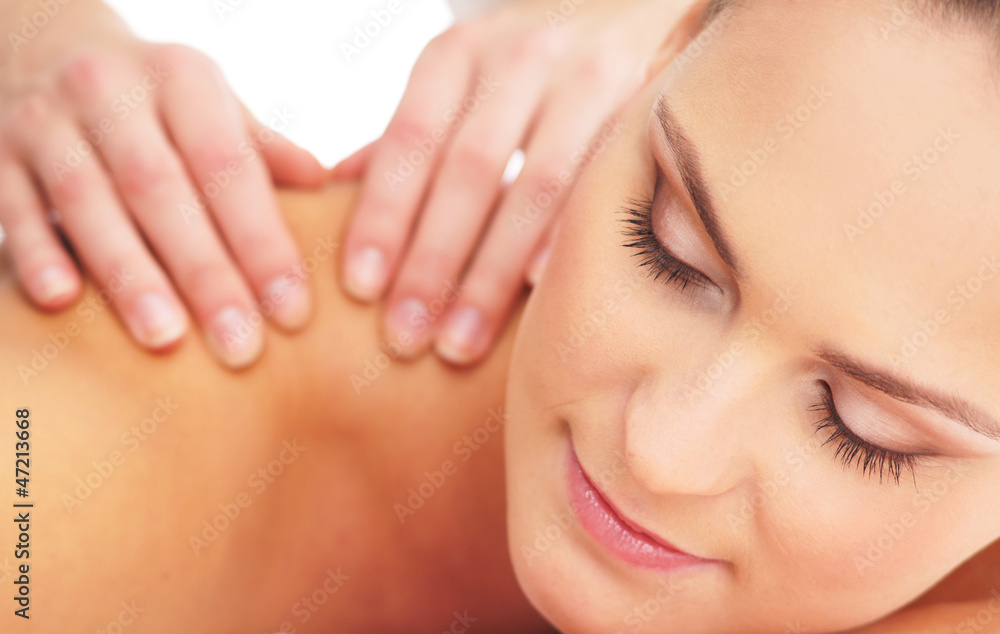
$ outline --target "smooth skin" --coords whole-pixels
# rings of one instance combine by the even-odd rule
[[[433,346],[441,357],[460,365],[477,362],[488,352],[531,276],[548,255],[551,232],[580,171],[618,131],[607,119],[641,86],[647,69],[667,32],[690,3],[676,0],[594,0],[574,3],[532,0],[518,0],[475,20],[459,23],[433,40],[419,58],[404,96],[383,137],[348,162],[365,166],[362,194],[344,249],[344,285],[350,295],[365,302],[388,296],[384,335],[388,341],[407,341],[402,354],[415,357]],[[520,147],[524,152],[524,166],[511,184],[501,182],[512,153]],[[432,310],[436,299],[460,283],[462,297],[441,315]],[[429,315],[434,318],[434,329],[417,328]]]
[[[530,297],[519,331],[508,387],[507,468],[511,556],[523,589],[560,631],[698,633],[829,632],[864,626],[913,601],[966,561],[973,561],[963,582],[921,598],[965,603],[903,615],[862,631],[956,633],[1000,631],[1000,580],[996,558],[1000,526],[1000,425],[1000,371],[1000,193],[994,167],[1000,163],[1000,109],[994,41],[976,25],[918,17],[884,35],[893,4],[852,0],[834,3],[759,0],[735,4],[702,32],[697,6],[663,51],[661,68],[621,117],[627,130],[611,149],[592,163],[572,196],[544,275]],[[571,445],[584,468],[630,522],[690,553],[717,563],[670,574],[633,567],[609,553],[576,523],[563,528],[553,518],[570,511],[566,469]],[[702,275],[688,284],[653,278],[627,240],[624,209],[651,199],[653,242]],[[830,429],[819,429],[826,384],[849,432],[883,449],[917,455],[900,476],[839,456]],[[901,397],[890,379],[915,384],[965,415],[982,434],[931,407],[927,398]],[[889,191],[896,199],[869,223],[858,216]],[[866,376],[845,362],[845,355],[882,370]],[[662,95],[672,115],[664,131],[656,104]],[[711,199],[716,213],[699,213],[694,203]],[[698,174],[705,186],[687,193]]]
[[[244,374],[224,372],[201,341],[186,342],[173,355],[157,360],[136,347],[89,284],[75,307],[62,315],[39,315],[20,292],[9,264],[0,270],[0,352],[5,374],[0,409],[4,414],[4,462],[13,466],[16,409],[30,408],[31,594],[31,621],[14,618],[12,602],[0,615],[4,632],[94,632],[118,622],[137,634],[171,632],[432,632],[449,630],[459,616],[476,618],[472,632],[550,632],[516,586],[506,545],[502,442],[490,411],[504,413],[504,386],[520,311],[488,359],[473,370],[457,371],[430,356],[412,364],[391,363],[378,339],[378,309],[359,307],[337,291],[336,268],[317,261],[308,283],[318,299],[314,321],[294,338],[272,331],[272,352]],[[940,628],[988,607],[970,600],[1000,564],[997,548],[974,559],[927,594],[921,604],[864,631],[869,634],[953,632]],[[301,252],[322,257],[329,239],[339,240],[359,189],[354,184],[320,192],[285,192],[278,198]],[[0,558],[0,585],[11,589],[18,574],[12,546],[19,539],[13,522],[0,522],[0,541],[11,546]],[[410,507],[411,489],[419,489],[450,460],[456,469],[411,515],[396,506]],[[60,333],[75,332],[67,345],[34,375],[21,373]],[[204,522],[224,524],[243,493],[252,501],[213,539]],[[12,487],[4,487],[0,500],[8,510],[17,501]],[[365,375],[369,363],[385,368]],[[135,620],[126,608],[142,609]]]
[[[59,10],[33,33],[24,27],[40,9],[37,2],[5,2],[0,21],[9,37],[0,72],[0,215],[16,270],[30,298],[41,307],[56,310],[72,305],[81,291],[80,275],[60,237],[73,247],[85,272],[104,289],[126,277],[130,283],[114,296],[113,305],[140,346],[159,351],[175,345],[188,329],[188,307],[219,359],[235,369],[252,363],[263,351],[263,330],[254,327],[241,337],[232,336],[277,293],[283,294],[268,316],[288,331],[300,328],[309,316],[311,297],[289,291],[287,273],[302,258],[279,214],[272,182],[312,187],[325,181],[326,173],[314,158],[253,119],[228,87],[219,69],[206,56],[183,46],[150,44],[136,39],[112,11],[96,0],[76,0],[54,4]],[[58,211],[58,225],[52,224],[49,209]]]
[[[169,356],[157,359],[134,345],[92,285],[86,285],[79,302],[63,313],[47,316],[37,313],[20,293],[9,264],[3,267],[0,288],[0,348],[4,377],[0,400],[3,423],[2,462],[14,469],[15,410],[30,409],[31,599],[30,622],[14,617],[10,599],[0,614],[0,629],[11,633],[92,632],[106,629],[132,601],[143,610],[127,632],[279,632],[287,622],[299,633],[446,631],[457,613],[475,618],[476,632],[547,631],[517,588],[505,547],[501,434],[496,432],[464,463],[453,446],[486,424],[491,409],[502,411],[504,379],[513,335],[508,331],[489,360],[473,371],[458,372],[431,356],[412,364],[391,363],[358,392],[351,378],[365,376],[367,362],[382,365],[374,307],[359,307],[337,290],[334,243],[338,243],[358,188],[346,185],[322,192],[283,193],[278,198],[298,247],[306,256],[307,285],[317,299],[311,326],[292,338],[272,329],[270,354],[244,373],[225,372],[200,340],[189,340]],[[459,470],[403,524],[394,508],[449,458]],[[0,553],[0,583],[9,595],[19,562],[13,555],[17,534],[9,512],[0,526],[0,541],[11,546]],[[33,355],[69,331],[69,344],[32,374]],[[252,501],[213,539],[204,522],[223,522],[244,494]],[[7,510],[16,501],[12,479],[0,498]]]
[[[23,31],[40,8],[36,0],[17,0],[0,7],[0,28],[16,37],[0,56],[0,223],[8,233],[14,264],[28,295],[41,308],[60,311],[78,299],[82,279],[61,239],[74,249],[87,274],[105,289],[124,276],[135,278],[114,300],[114,308],[139,344],[155,352],[169,349],[185,336],[192,317],[221,361],[236,370],[253,364],[264,351],[264,330],[254,325],[261,314],[288,332],[303,326],[314,298],[290,290],[288,274],[301,258],[277,210],[271,179],[288,186],[316,186],[327,176],[315,159],[268,129],[282,122],[257,122],[242,106],[213,62],[190,48],[139,41],[103,3],[93,0],[61,3],[42,29]],[[533,270],[545,259],[548,236],[582,164],[592,157],[590,141],[603,133],[602,122],[634,92],[665,31],[687,4],[686,0],[594,0],[568,9],[553,0],[520,0],[476,20],[454,26],[431,43],[419,60],[404,98],[383,137],[344,162],[335,173],[351,176],[367,173],[358,212],[345,242],[342,282],[354,299],[370,303],[389,293],[384,335],[407,359],[421,355],[436,338],[438,354],[456,365],[480,362],[496,340]],[[508,189],[500,184],[505,165],[518,147],[526,151],[525,169]],[[391,179],[408,156],[426,154],[411,174]],[[459,288],[462,298],[437,312],[436,299]],[[59,212],[55,226],[47,210]]]

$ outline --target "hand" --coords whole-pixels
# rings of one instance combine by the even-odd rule
[[[287,330],[303,326],[311,311],[307,286],[288,274],[301,259],[278,210],[271,180],[298,186],[318,185],[327,177],[322,167],[309,155],[253,119],[227,86],[218,68],[203,55],[182,46],[149,44],[135,39],[107,7],[92,0],[76,0],[72,3],[51,3],[59,9],[30,39],[12,41],[0,73],[0,223],[5,229],[13,261],[26,293],[40,307],[56,310],[70,305],[81,292],[81,277],[60,239],[60,231],[141,346],[157,351],[179,342],[189,326],[184,299],[218,357],[230,367],[243,367],[253,362],[263,350],[262,313]],[[0,12],[2,31],[21,34],[21,15],[39,11],[37,3],[12,2]],[[48,209],[56,210],[59,222],[52,223]]]
[[[349,294],[361,301],[375,301],[388,292],[384,336],[402,348],[404,357],[420,355],[436,337],[437,354],[458,365],[476,362],[488,352],[524,287],[525,278],[543,267],[551,230],[580,169],[620,131],[605,120],[643,84],[647,65],[690,3],[682,0],[590,0],[586,4],[532,0],[516,2],[478,21],[458,24],[431,42],[417,63],[401,103],[383,137],[338,168],[340,175],[365,173],[361,197],[345,241],[343,285]],[[513,151],[524,147],[526,164],[509,188],[500,182]]]

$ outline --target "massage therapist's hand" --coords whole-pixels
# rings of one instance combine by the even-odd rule
[[[107,7],[93,0],[54,1],[47,3],[13,1],[0,8],[0,31],[8,34],[0,76],[0,223],[6,231],[9,251],[26,293],[39,306],[53,310],[68,306],[81,292],[81,276],[60,240],[60,231],[140,344],[155,351],[176,343],[190,326],[185,303],[221,360],[233,368],[249,364],[262,352],[263,332],[259,320],[261,313],[288,330],[302,327],[311,310],[307,287],[287,275],[301,259],[276,205],[271,178],[289,185],[315,185],[326,178],[317,160],[255,121],[230,90],[216,66],[200,53],[175,45],[155,45],[137,40]],[[58,212],[57,227],[50,220],[49,208]]]
[[[605,122],[644,81],[647,66],[668,33],[691,3],[685,0],[590,0],[586,3],[522,0],[474,22],[460,23],[432,41],[418,60],[403,98],[383,137],[336,168],[341,175],[365,174],[362,194],[344,246],[344,285],[349,294],[364,302],[386,297],[385,335],[389,344],[399,344],[405,356],[417,356],[435,342],[438,354],[456,364],[478,362],[491,347],[529,276],[544,263],[546,242],[579,168],[620,131]],[[525,165],[514,183],[504,188],[500,181],[513,151],[525,150]],[[460,279],[462,292],[456,296],[453,282]]]

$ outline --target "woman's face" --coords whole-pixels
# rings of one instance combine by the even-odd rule
[[[875,619],[905,604],[1000,535],[1000,182],[1000,107],[986,40],[958,26],[939,25],[868,2],[811,3],[759,0],[725,14],[646,88],[623,114],[621,134],[593,160],[566,210],[556,248],[522,322],[509,388],[507,446],[511,553],[522,587],[554,625],[567,632],[783,632],[840,630]]]

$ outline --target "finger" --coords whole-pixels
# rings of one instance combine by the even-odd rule
[[[448,31],[430,44],[418,60],[400,105],[374,151],[363,183],[358,205],[348,227],[343,258],[343,285],[347,293],[360,301],[374,301],[383,295],[400,260],[432,174],[440,159],[442,146],[447,142],[452,124],[462,116],[461,103],[466,94],[473,70],[470,31],[460,26]]]
[[[269,317],[288,330],[304,326],[311,312],[311,300],[307,286],[291,274],[301,259],[296,245],[280,214],[270,176],[260,154],[246,134],[246,126],[239,104],[216,69],[187,49],[174,48],[164,64],[179,70],[173,73],[173,81],[164,86],[160,104],[161,116],[236,261],[259,299],[274,306]]]
[[[524,49],[516,59],[507,59],[502,70],[484,73],[487,77],[503,77],[502,83],[517,88],[505,90],[501,86],[494,94],[474,93],[480,104],[458,130],[435,179],[430,196],[387,303],[385,329],[390,342],[408,339],[413,343],[403,347],[406,354],[414,355],[424,351],[431,344],[432,332],[414,313],[434,316],[430,306],[460,275],[475,247],[494,207],[504,172],[513,152],[518,148],[538,108],[546,76],[545,67],[532,49]]]
[[[154,260],[122,208],[107,176],[94,155],[92,146],[81,136],[74,123],[55,114],[51,104],[40,98],[32,98],[22,106],[17,127],[18,140],[50,204],[61,213],[62,227],[89,273],[105,289],[99,299],[104,305],[111,303],[140,344],[152,349],[163,349],[177,342],[187,330],[187,316],[164,274]]]
[[[575,181],[576,171],[589,155],[588,142],[600,130],[603,117],[612,109],[613,103],[592,92],[560,91],[543,114],[526,151],[526,163],[520,175],[508,191],[498,213],[493,219],[463,283],[462,297],[450,308],[435,346],[440,356],[458,365],[474,363],[483,358],[495,341],[517,298],[523,291],[529,260],[539,247],[554,218],[562,208]]]
[[[369,143],[350,156],[339,163],[330,171],[329,175],[331,179],[338,180],[360,180],[364,175],[369,165],[377,144],[377,140]]]
[[[536,250],[529,263],[526,273],[526,282],[533,288],[537,287],[540,283],[546,267],[550,258],[554,242],[554,230],[550,230],[542,240],[540,245]]]
[[[245,367],[258,359],[263,349],[263,331],[253,325],[256,311],[252,292],[238,270],[209,216],[191,205],[197,195],[181,162],[151,110],[134,113],[102,147],[103,155],[124,202],[138,223],[151,246],[165,267],[202,328],[213,351],[222,362],[233,368]]]
[[[240,103],[247,122],[252,141],[260,150],[267,164],[274,182],[280,186],[311,188],[319,187],[325,183],[329,175],[317,159],[309,152],[293,143],[277,130],[289,124],[295,117],[281,108],[276,108],[268,125],[263,124],[253,116],[245,105]]]
[[[55,230],[47,218],[34,184],[26,171],[9,157],[2,157],[0,161],[0,222],[7,234],[6,240],[17,274],[30,298],[40,307],[53,310],[64,308],[80,295],[81,281],[75,265],[60,242]]]

